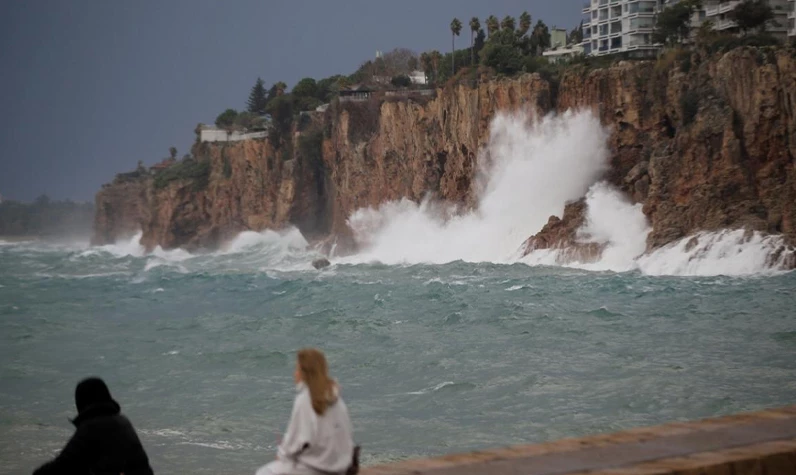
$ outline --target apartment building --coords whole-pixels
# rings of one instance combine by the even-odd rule
[[[589,0],[583,6],[583,23],[584,39],[582,45],[584,55],[597,56],[620,53],[625,53],[631,57],[653,57],[661,46],[653,42],[653,34],[657,13],[668,6],[678,3],[683,0]],[[696,12],[692,18],[692,27],[696,28],[706,21],[711,21],[714,29],[720,31],[732,31],[737,29],[737,25],[731,20],[729,14],[742,0],[704,0],[703,9]],[[768,2],[775,14],[775,20],[765,28],[770,33],[783,39],[788,35],[796,38],[796,0],[764,0]]]
[[[736,23],[731,20],[729,13],[737,7],[741,0],[704,0],[704,5],[705,19],[712,22],[714,29],[718,31],[732,31],[738,28]],[[789,34],[789,27],[792,23],[793,19],[793,0],[765,0],[771,7],[775,16],[774,21],[766,26],[766,31],[775,36],[783,38]]]
[[[630,56],[641,57],[654,56],[658,48],[652,40],[656,15],[663,3],[659,0],[590,0],[584,6],[583,11],[584,43],[583,41],[584,54],[595,56],[620,53],[626,53]]]

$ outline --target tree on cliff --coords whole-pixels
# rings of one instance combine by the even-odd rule
[[[478,17],[472,17],[469,23],[471,34],[471,47],[470,45],[471,53],[471,65],[475,63],[475,56],[474,43],[475,35],[480,29],[480,21]]]
[[[230,129],[235,123],[238,115],[238,112],[234,109],[228,109],[218,115],[215,121],[215,125],[220,128]]]
[[[434,49],[430,54],[431,62],[434,74],[435,83],[439,75],[439,64],[442,58],[442,56],[440,52]]]
[[[279,81],[270,88],[268,92],[268,101],[269,103],[277,97],[282,96],[287,88],[286,82]]]
[[[462,28],[462,23],[458,18],[454,18],[450,24],[450,28],[452,35],[452,51],[451,55],[452,63],[451,75],[455,75],[455,37],[460,35]]]
[[[169,149],[169,153],[171,161],[172,160],[176,160],[176,157],[178,152],[176,148],[177,147],[171,146]]]
[[[258,77],[256,83],[252,88],[247,103],[247,111],[254,114],[260,115],[264,114],[268,99],[264,81]]]
[[[701,0],[685,0],[676,4],[667,7],[658,15],[653,37],[654,41],[671,46],[685,40],[690,34],[691,17],[695,11],[701,7]]]
[[[493,69],[500,74],[511,75],[519,71],[522,67],[522,55],[521,50],[517,45],[515,32],[506,28],[490,36],[489,40],[480,52],[480,55],[482,64]]]
[[[415,52],[406,48],[395,48],[381,56],[381,63],[383,63],[384,70],[381,74],[391,77],[401,75],[408,74],[414,69],[410,63],[418,57]]]
[[[530,14],[525,10],[519,17],[519,25],[518,36],[524,36],[530,29],[532,22],[532,18]]]
[[[577,27],[570,32],[568,42],[570,44],[578,44],[583,42],[583,22],[582,20],[578,27]]]
[[[499,30],[500,24],[496,16],[491,15],[486,19],[487,31],[490,38],[493,34]]]
[[[267,112],[271,114],[273,123],[273,127],[269,136],[273,146],[277,146],[283,138],[288,137],[293,123],[293,99],[290,94],[285,95],[281,95],[269,102]]]
[[[482,50],[486,43],[486,34],[483,29],[479,29],[475,39],[474,49],[476,58],[478,58],[479,52]],[[477,64],[477,60],[476,62],[473,64]]]
[[[335,75],[322,79],[317,82],[317,86],[316,97],[323,103],[329,103],[337,95],[345,79],[345,77],[341,75]]]
[[[745,0],[739,4],[733,10],[728,13],[729,18],[735,22],[740,30],[745,34],[750,30],[758,29],[761,34],[765,29],[767,24],[774,20],[774,13],[770,5],[761,0]]]
[[[545,23],[540,19],[535,26],[531,35],[531,43],[536,52],[536,56],[541,56],[545,49],[549,48],[551,44],[550,34],[549,29]]]
[[[317,98],[318,90],[318,83],[312,78],[302,78],[293,88],[291,94],[294,99],[296,107],[300,110],[312,110],[319,106],[322,102]]]
[[[503,18],[503,19],[500,24],[502,29],[505,30],[509,30],[513,32],[515,30],[516,26],[516,22],[515,18],[509,15],[508,15]]]

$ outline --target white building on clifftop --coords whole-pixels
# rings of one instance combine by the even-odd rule
[[[229,131],[225,129],[210,126],[202,125],[199,131],[199,138],[201,142],[232,142],[245,140],[267,138],[267,131]]]
[[[789,37],[793,39],[796,38],[796,0],[789,0],[788,19],[788,33]]]

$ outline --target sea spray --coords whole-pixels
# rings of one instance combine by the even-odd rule
[[[646,239],[651,229],[639,204],[633,204],[619,191],[606,182],[599,182],[592,186],[586,195],[586,211],[585,222],[575,236],[578,243],[595,243],[601,245],[601,253],[594,262],[584,262],[567,258],[570,254],[561,249],[546,249],[533,251],[521,261],[530,265],[562,265],[597,271],[629,271],[637,268],[636,259],[643,254],[646,248]]]
[[[551,115],[536,121],[524,115],[499,114],[492,122],[488,147],[479,154],[479,175],[476,181],[477,207],[462,213],[450,206],[428,199],[419,204],[406,200],[386,203],[378,207],[358,210],[348,219],[355,237],[363,249],[361,253],[345,260],[352,263],[377,261],[387,264],[422,263],[443,263],[455,261],[507,263],[517,261],[519,249],[524,240],[541,228],[551,215],[561,215],[567,201],[579,199],[607,168],[607,132],[591,112],[568,112],[559,116]]]

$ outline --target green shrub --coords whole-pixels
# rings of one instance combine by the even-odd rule
[[[752,47],[758,47],[777,46],[781,45],[780,41],[775,37],[769,34],[764,34],[750,35],[741,37],[729,35],[718,35],[708,43],[706,45],[706,49],[711,53],[727,52],[737,48],[745,46]]]
[[[198,191],[203,189],[207,186],[211,169],[209,160],[192,160],[188,161],[181,161],[170,167],[160,171],[154,176],[154,186],[158,189],[162,189],[174,181],[183,180],[189,180],[193,181],[194,190]]]
[[[218,115],[215,121],[215,125],[220,128],[230,127],[234,125],[238,117],[238,112],[234,109],[228,109]]]

